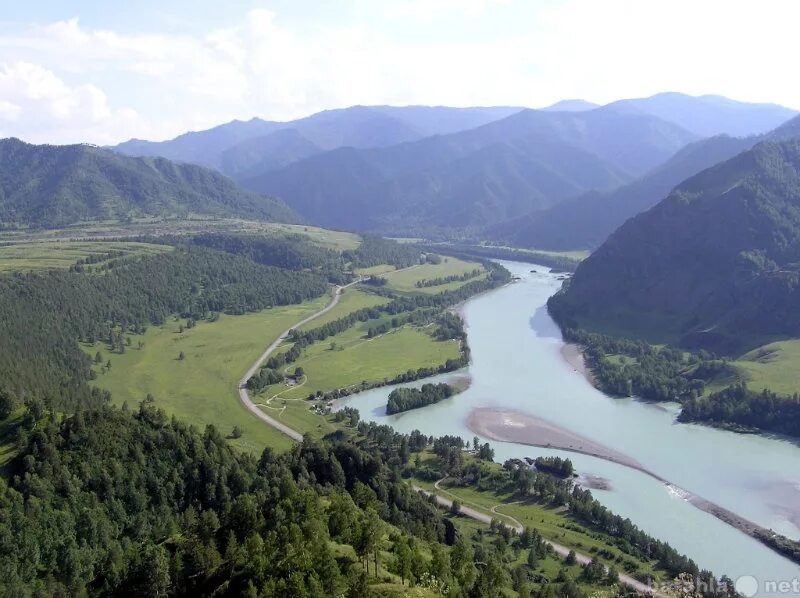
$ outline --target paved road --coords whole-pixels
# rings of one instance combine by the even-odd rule
[[[335,287],[331,301],[321,310],[296,323],[285,331],[273,342],[265,350],[239,381],[238,390],[240,400],[247,409],[255,416],[296,441],[302,441],[303,437],[299,432],[263,412],[250,398],[246,386],[247,382],[283,341],[287,339],[291,330],[299,327],[319,317],[328,312],[338,304],[343,290],[363,280],[359,279],[347,285]]]
[[[647,595],[658,596],[662,596],[649,586],[625,574],[619,574],[619,581],[630,588]],[[460,508],[460,514],[483,523],[490,524],[493,518],[492,516],[462,504]],[[453,501],[440,495],[425,490],[417,486],[411,486],[415,491],[420,492],[428,496],[434,496],[438,504],[446,508],[450,508]],[[558,554],[565,558],[569,553],[570,549],[564,546],[545,540],[554,550]],[[498,516],[502,516],[514,521],[517,525],[511,526],[518,534],[522,533],[523,529],[519,522],[511,517],[504,515],[493,510]],[[588,563],[592,560],[587,556],[579,553],[575,553],[576,559],[579,563],[584,564]]]

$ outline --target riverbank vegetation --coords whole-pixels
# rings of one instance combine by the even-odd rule
[[[389,395],[385,412],[389,415],[434,404],[438,402],[454,395],[457,390],[452,386],[445,383],[437,384],[424,384],[420,389],[412,388],[398,388],[393,390]]]
[[[571,478],[574,474],[574,468],[570,458],[563,459],[557,456],[552,457],[537,457],[534,461],[534,465],[537,470],[552,474],[561,478]]]
[[[704,423],[739,431],[759,430],[800,437],[800,402],[796,393],[780,395],[769,390],[751,390],[736,363],[703,350],[695,352],[664,346],[655,346],[643,341],[614,337],[571,327],[569,320],[561,317],[558,302],[547,302],[552,316],[562,324],[562,333],[565,340],[580,345],[596,385],[603,391],[615,396],[636,396],[646,400],[661,401],[678,401],[683,405],[679,421]]]
[[[503,466],[467,453],[437,453],[435,444],[432,450],[423,452],[416,467],[406,469],[417,485],[434,492],[439,492],[449,499],[487,514],[506,526],[522,526],[528,536],[539,535],[574,551],[595,557],[603,566],[629,575],[645,583],[668,580],[685,571],[709,581],[712,574],[698,570],[697,565],[666,544],[648,536],[629,521],[618,517],[597,502],[588,490],[576,488],[570,478],[562,479],[533,469],[521,460],[509,460]],[[441,444],[447,437],[435,441]]]

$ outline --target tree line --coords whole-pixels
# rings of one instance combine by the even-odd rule
[[[423,279],[416,282],[415,285],[418,288],[429,288],[431,287],[440,286],[454,282],[461,282],[469,280],[478,276],[482,273],[482,269],[473,269],[473,270],[460,274],[455,274],[443,277],[439,277],[431,279]]]
[[[433,384],[428,382],[418,389],[414,388],[398,388],[393,390],[389,395],[386,407],[386,413],[390,415],[417,408],[433,404],[450,397],[455,394],[456,390],[454,386],[444,383]]]

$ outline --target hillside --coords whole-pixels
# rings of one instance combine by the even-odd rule
[[[438,134],[448,134],[476,127],[507,116],[521,109],[512,107],[462,108],[415,106],[402,107],[380,106],[354,106],[348,108],[324,111],[296,120],[283,122],[267,121],[256,118],[249,121],[234,121],[204,131],[190,132],[168,141],[156,142],[132,140],[112,148],[121,153],[134,156],[157,156],[214,167],[231,176],[251,176],[317,153],[343,147],[371,148],[388,146]],[[305,148],[298,152],[298,142]],[[278,159],[284,164],[275,164]]]
[[[629,218],[652,207],[681,182],[703,170],[730,158],[764,140],[784,140],[800,135],[800,116],[764,135],[738,138],[721,135],[698,141],[688,145],[663,164],[641,178],[619,188],[606,192],[592,191],[543,211],[533,212],[522,217],[492,227],[485,232],[487,237],[520,246],[555,250],[596,248],[606,240],[608,236]]]
[[[761,104],[742,102],[715,95],[693,96],[669,91],[645,98],[620,100],[609,105],[618,108],[646,113],[676,124],[702,137],[706,137],[724,134],[735,136],[745,136],[762,134],[775,128],[798,114],[796,111],[776,104]]]
[[[343,148],[314,156],[243,182],[249,188],[281,197],[306,217],[326,226],[394,231],[419,231],[421,225],[436,228],[480,226],[550,206],[591,189],[609,189],[629,181],[660,164],[694,138],[689,132],[647,115],[622,113],[609,108],[577,113],[524,110],[496,122],[451,135],[442,135],[385,148],[360,149]]]
[[[783,142],[765,142],[685,181],[654,208],[628,221],[579,267],[569,287],[553,303],[563,317],[586,328],[705,348],[733,355],[775,339],[800,336],[800,315],[797,310],[800,293],[800,138]]]
[[[240,216],[295,223],[300,218],[281,201],[241,189],[233,181],[214,171],[194,165],[178,164],[162,158],[133,158],[88,145],[55,146],[27,144],[16,139],[0,140],[0,222],[5,227],[17,225],[55,227],[87,220],[120,219],[131,217],[201,214],[220,216]]]

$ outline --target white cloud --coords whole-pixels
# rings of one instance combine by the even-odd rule
[[[128,109],[113,111],[109,106],[104,92],[90,83],[71,87],[52,72],[38,65],[26,62],[0,65],[0,130],[7,134],[18,134],[31,141],[40,142],[88,140],[102,142],[115,138],[110,132],[115,128],[131,131],[140,123],[135,111]]]
[[[777,101],[800,109],[800,87],[792,76],[796,22],[800,22],[800,4],[792,0],[765,0],[757,5],[741,0],[566,0],[532,3],[507,0],[407,0],[384,5],[378,15],[355,17],[343,23],[311,22],[303,29],[289,26],[270,10],[257,9],[243,15],[235,24],[192,34],[161,34],[157,29],[145,34],[125,34],[111,29],[89,28],[76,19],[32,26],[0,37],[0,53],[7,62],[0,71],[0,131],[33,140],[111,142],[132,136],[163,139],[237,118],[291,119],[324,109],[356,104],[543,105],[569,96],[602,102],[672,90],[696,94],[717,93],[748,101]],[[475,34],[466,39],[447,34],[462,27]]]

